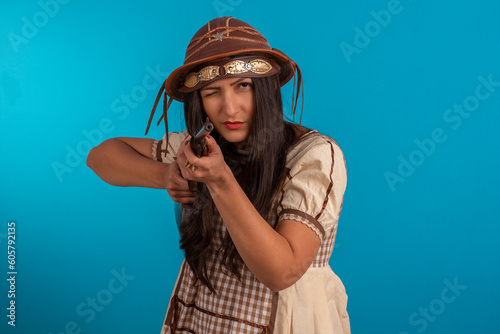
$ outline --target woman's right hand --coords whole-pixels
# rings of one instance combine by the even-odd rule
[[[189,188],[188,181],[182,177],[178,163],[175,161],[168,166],[165,175],[164,183],[167,191],[172,200],[179,203],[184,207],[190,206],[194,202],[195,193],[190,191],[189,192]]]

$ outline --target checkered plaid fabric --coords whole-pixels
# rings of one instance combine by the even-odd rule
[[[194,285],[195,277],[189,265],[184,262],[170,302],[162,330],[162,334],[187,333],[203,334],[214,333],[255,334],[259,333],[272,334],[277,308],[278,293],[274,293],[261,283],[257,279],[243,263],[240,268],[241,281],[222,266],[222,254],[219,250],[226,232],[225,226],[220,216],[216,223],[211,256],[208,260],[208,275],[217,293],[211,293],[201,282]],[[273,213],[267,222],[274,227],[281,220],[293,220],[304,224],[314,231],[321,241],[320,248],[310,267],[322,267],[327,266],[333,250],[345,184],[345,162],[339,147],[329,138],[312,131],[287,155],[287,165],[291,168],[274,203]],[[293,186],[293,182],[308,180],[309,175],[320,175],[316,173],[323,173],[322,184],[314,184],[315,189],[303,189],[316,195],[308,214],[297,203],[310,203],[301,199],[290,198],[284,189],[295,189],[295,193],[302,194],[300,182]],[[155,158],[164,162],[173,161],[171,151],[176,153],[182,134],[176,134],[169,143],[167,150],[165,140],[153,144],[152,153]],[[304,165],[299,159],[319,146],[323,146],[318,152],[322,155],[321,172],[314,169],[307,170],[305,174],[300,174],[300,167]],[[334,154],[341,156],[340,164],[335,169]],[[306,162],[314,161],[314,157],[306,156]],[[296,163],[299,169],[292,170]],[[281,204],[287,201],[286,208]]]
[[[184,262],[181,270],[181,274],[173,297],[170,303],[165,320],[162,333],[231,333],[246,334],[269,333],[269,324],[271,316],[273,297],[273,292],[260,282],[256,278],[245,265],[240,266],[241,281],[222,266],[222,256],[221,252],[214,251],[208,261],[209,275],[210,280],[214,285],[216,293],[212,293],[203,285],[198,283],[194,286],[195,277],[188,264]],[[216,250],[220,248],[226,229],[220,217],[217,222],[213,243],[213,249]],[[276,214],[269,218],[269,222],[273,227],[276,223]]]

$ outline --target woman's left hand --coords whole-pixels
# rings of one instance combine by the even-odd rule
[[[177,153],[177,162],[179,165],[182,175],[185,179],[204,183],[208,186],[215,185],[220,185],[227,181],[231,171],[227,164],[225,163],[223,155],[219,146],[213,137],[209,135],[206,138],[206,142],[208,155],[200,157],[197,157],[191,148],[190,143],[191,136],[188,136],[181,145]]]

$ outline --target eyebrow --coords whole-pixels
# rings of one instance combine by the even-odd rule
[[[213,90],[220,89],[220,86],[212,86],[206,87],[207,86],[200,88],[200,91],[209,90]],[[234,81],[236,82],[231,83],[230,86],[233,86],[248,78],[239,78],[241,79]]]

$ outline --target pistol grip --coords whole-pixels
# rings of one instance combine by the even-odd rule
[[[197,190],[197,183],[196,181],[188,180],[189,190],[189,191],[194,192],[198,191]]]
[[[205,141],[204,140],[201,142],[197,142],[199,143],[192,141],[191,143],[191,147],[197,157],[207,156],[208,155],[208,151],[206,147]],[[198,182],[189,180],[188,179],[189,191],[194,192],[196,192],[198,188]]]

